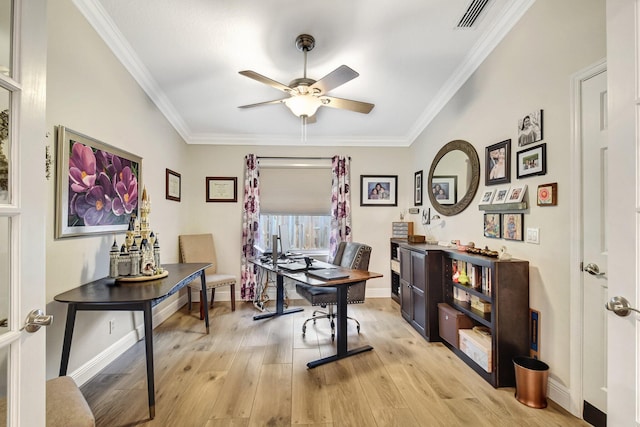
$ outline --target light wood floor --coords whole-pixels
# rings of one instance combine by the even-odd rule
[[[398,305],[390,299],[368,299],[364,305],[349,305],[350,314],[362,321],[361,335],[349,321],[349,347],[369,343],[375,350],[310,370],[305,367],[308,361],[334,353],[330,340],[328,320],[308,327],[306,339],[301,336],[301,324],[311,313],[311,307],[301,300],[291,306],[305,305],[305,312],[254,322],[251,317],[258,312],[249,303],[239,303],[236,312],[230,312],[229,302],[216,302],[211,314],[211,333],[207,336],[196,312],[189,316],[185,307],[157,328],[154,333],[156,396],[156,419],[148,420],[144,347],[142,340],[81,388],[95,415],[98,426],[292,426],[462,426],[588,426],[552,402],[547,409],[532,409],[515,401],[513,388],[494,389],[440,343],[428,343],[401,318]]]

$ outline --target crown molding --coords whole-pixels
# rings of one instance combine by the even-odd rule
[[[412,144],[428,126],[431,122],[453,97],[462,86],[473,74],[494,49],[517,23],[536,0],[518,0],[512,2],[509,8],[505,9],[497,21],[484,36],[479,39],[465,59],[437,94],[433,101],[429,104],[405,138]]]

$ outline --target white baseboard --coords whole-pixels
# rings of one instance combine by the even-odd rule
[[[571,413],[571,398],[569,389],[564,386],[555,380],[550,377],[548,381],[547,394],[548,398],[563,408],[568,412]]]
[[[67,375],[72,377],[78,386],[83,385],[144,337],[144,325],[139,325],[119,340],[83,365]],[[188,301],[186,295],[183,295],[178,298],[166,302],[160,305],[153,310],[153,322],[154,328],[166,320]]]

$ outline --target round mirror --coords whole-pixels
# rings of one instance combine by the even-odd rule
[[[480,172],[479,157],[474,147],[465,140],[455,140],[446,144],[436,155],[431,165],[428,177],[428,192],[430,201],[435,210],[441,214],[448,216],[456,215],[468,207],[477,192]]]

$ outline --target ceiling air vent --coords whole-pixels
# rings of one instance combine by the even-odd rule
[[[491,0],[472,0],[459,21],[456,28],[468,28],[472,27],[489,2]]]

